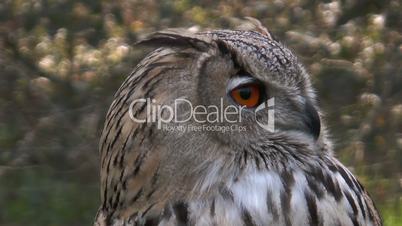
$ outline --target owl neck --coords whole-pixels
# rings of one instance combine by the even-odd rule
[[[332,157],[331,151],[322,149],[326,147],[322,145],[311,145],[295,141],[291,142],[282,138],[269,143],[265,143],[261,145],[250,145],[239,150],[234,150],[229,154],[218,157],[214,156],[213,160],[205,162],[202,167],[199,167],[200,171],[194,177],[198,178],[193,189],[194,196],[203,196],[219,192],[222,186],[229,186],[251,175],[270,174],[277,175],[281,178],[292,172],[312,172],[324,165],[326,161]]]

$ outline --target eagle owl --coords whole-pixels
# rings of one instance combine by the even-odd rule
[[[333,156],[332,149],[308,74],[292,52],[271,36],[267,29],[254,19],[250,19],[254,25],[253,30],[218,30],[193,33],[186,30],[168,30],[155,33],[138,44],[156,48],[139,63],[117,92],[107,115],[100,143],[101,165],[101,203],[95,222],[98,226],[137,225],[195,225],[199,226],[284,225],[382,225],[380,217],[368,193],[348,169]]]

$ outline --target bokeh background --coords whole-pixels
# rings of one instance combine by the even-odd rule
[[[295,51],[311,74],[335,144],[337,156],[356,174],[372,195],[382,213],[386,226],[402,225],[402,2],[398,0],[336,0],[330,1],[296,0],[252,1],[177,0],[171,1],[101,0],[0,0],[0,225],[14,226],[25,225],[51,226],[56,225],[91,225],[99,203],[98,164],[99,159],[97,146],[105,115],[114,93],[139,60],[146,54],[145,50],[136,48],[133,44],[150,32],[170,27],[190,27],[194,29],[217,28],[233,28],[240,23],[239,18],[250,16],[257,18],[280,40]]]

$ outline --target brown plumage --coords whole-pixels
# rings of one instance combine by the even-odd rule
[[[100,143],[101,165],[101,205],[94,225],[298,225],[381,225],[381,219],[368,194],[356,179],[332,154],[332,147],[319,111],[309,77],[292,52],[275,40],[258,21],[251,19],[255,26],[255,31],[218,30],[193,34],[183,30],[170,30],[156,33],[139,44],[159,47],[142,60],[118,90],[107,115]],[[260,126],[257,121],[268,122],[266,111],[256,111],[257,106],[240,109],[241,120],[233,123],[233,119],[212,121],[204,113],[185,122],[172,121],[168,123],[148,122],[142,123],[132,119],[143,119],[152,110],[147,102],[134,102],[143,98],[155,101],[151,103],[174,107],[176,99],[185,99],[195,106],[232,105],[239,107],[231,94],[238,88],[245,99],[252,95],[251,91],[258,92],[258,104],[267,104],[269,98],[275,97],[275,131],[268,131]],[[182,104],[176,108],[175,116],[184,119],[189,113],[189,106]],[[233,128],[233,124],[243,131],[219,131],[211,128]],[[170,112],[165,108],[160,117],[168,118]],[[190,129],[199,126],[200,130]]]

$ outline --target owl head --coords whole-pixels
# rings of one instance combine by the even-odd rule
[[[134,73],[140,79],[146,81],[144,85],[138,84],[139,88],[144,90],[143,97],[152,99],[156,112],[157,129],[161,130],[162,124],[161,138],[174,137],[177,141],[184,140],[188,143],[194,143],[184,135],[185,130],[197,139],[205,136],[209,143],[214,142],[224,145],[236,147],[242,147],[267,143],[271,143],[278,139],[313,144],[320,143],[322,126],[318,109],[309,76],[294,54],[287,48],[279,42],[272,38],[269,32],[257,21],[250,19],[254,24],[254,30],[222,30],[194,33],[184,30],[171,30],[155,33],[138,44],[159,47],[144,62],[148,61],[146,73]],[[176,135],[165,131],[175,132],[176,129]]]
[[[175,197],[179,199],[189,196],[208,195],[209,191],[217,190],[225,177],[235,178],[248,169],[265,168],[275,170],[287,168],[293,164],[300,164],[328,153],[329,146],[309,76],[294,54],[282,44],[274,39],[270,33],[257,21],[251,19],[254,25],[252,30],[219,30],[193,33],[186,30],[169,30],[158,32],[139,42],[138,46],[154,47],[153,51],[139,63],[117,92],[108,114],[100,144],[101,158],[101,178],[103,207],[112,206],[114,190],[137,191],[132,193],[119,194],[120,205],[127,207],[127,211],[144,206],[152,201],[145,198],[142,202],[138,197]],[[138,196],[138,192],[159,186],[165,188],[156,192],[167,194],[155,195],[151,194]],[[163,199],[154,202],[163,203]]]

